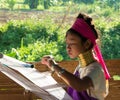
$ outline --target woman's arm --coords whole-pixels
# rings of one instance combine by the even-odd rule
[[[92,80],[88,77],[83,77],[85,78],[81,79],[77,77],[71,73],[67,71],[61,67],[51,58],[47,56],[46,56],[42,58],[41,63],[47,65],[51,70],[55,71],[60,78],[64,80],[67,85],[77,90],[77,91],[81,91],[85,90],[90,87],[93,86]]]

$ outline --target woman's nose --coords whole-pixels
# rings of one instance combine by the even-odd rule
[[[71,48],[69,44],[67,44],[66,47],[66,49],[70,49]]]

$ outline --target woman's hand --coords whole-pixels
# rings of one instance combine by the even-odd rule
[[[48,55],[47,55],[43,57],[41,61],[41,63],[47,65],[52,71],[52,65],[56,64],[56,63],[52,56]]]

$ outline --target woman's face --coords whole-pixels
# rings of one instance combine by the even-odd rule
[[[66,37],[66,49],[68,54],[70,58],[74,58],[78,57],[79,54],[84,52],[85,50],[85,48],[83,44],[81,38],[80,40],[80,36],[79,38],[78,36],[74,34],[68,33]]]

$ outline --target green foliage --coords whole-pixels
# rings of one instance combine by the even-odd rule
[[[28,4],[31,10],[32,9],[36,9],[38,5],[43,5],[44,9],[49,9],[50,6],[56,5],[57,1],[58,0],[25,0],[24,3],[24,4]]]
[[[39,0],[25,0],[24,3],[24,4],[28,4],[30,8],[30,9],[34,9],[37,8],[38,4],[39,6]]]
[[[13,10],[14,6],[16,2],[16,0],[6,0],[7,4],[8,2],[8,8],[9,6],[10,10]]]
[[[64,34],[68,28],[70,24],[73,17],[72,13],[84,12],[89,14],[93,17],[96,22],[97,19],[96,26],[100,31],[101,33],[101,40],[102,44],[101,47],[103,55],[104,58],[107,59],[120,58],[120,46],[119,48],[120,42],[119,43],[120,37],[120,29],[119,12],[116,12],[113,6],[109,7],[107,0],[97,1],[96,0],[93,4],[77,3],[77,4],[72,2],[73,0],[52,0],[48,0],[50,4],[49,5],[49,11],[60,12],[55,16],[54,17],[53,12],[51,13],[46,17],[46,15],[45,14],[46,19],[41,19],[42,16],[37,16],[40,18],[33,18],[28,20],[18,21],[12,21],[12,20],[6,24],[0,27],[0,40],[1,38],[0,47],[0,52],[2,52],[8,55],[24,61],[39,61],[43,55],[50,54],[54,55],[56,60],[69,60],[69,58],[66,53],[65,46],[66,46],[64,40]],[[68,12],[66,18],[70,15],[72,17],[68,20],[65,20],[66,24],[66,26],[58,28],[57,22],[58,23],[60,24],[61,20],[61,16],[59,16],[59,14],[63,15],[62,14],[67,12],[65,9],[67,8],[71,7],[70,8]],[[45,1],[39,0],[39,4],[43,5]],[[86,1],[88,0],[74,0],[77,2]],[[57,16],[60,20],[53,19]],[[61,1],[55,3],[54,1]],[[51,16],[54,18],[49,17],[48,16]],[[26,0],[27,2],[30,0]],[[91,0],[89,1],[93,1],[95,0]],[[59,4],[58,5],[58,6],[55,5]],[[55,7],[50,7],[53,6]],[[63,22],[62,25],[64,24]]]
[[[58,4],[58,0],[43,0],[43,3],[44,9],[49,9],[51,7],[49,6],[54,6]]]
[[[3,52],[8,55],[16,58],[20,60],[29,61],[36,61],[41,59],[39,58],[46,54],[50,54],[54,55],[56,60],[62,60],[64,55],[61,55],[61,50],[62,52],[65,51],[62,47],[64,40],[63,36],[61,36],[62,32],[58,34],[57,26],[54,22],[53,25],[51,20],[43,20],[45,21],[37,20],[28,20],[24,21],[11,21],[7,23],[3,28],[3,25],[0,29],[0,37],[2,42],[0,42],[0,46],[3,48],[0,48],[0,51]],[[59,31],[60,32],[60,29]]]
[[[40,60],[42,56],[46,55],[50,55],[50,54],[54,55],[54,56],[56,60],[59,60],[64,59],[60,57],[62,56],[58,56],[58,50],[57,43],[56,42],[44,43],[46,42],[42,43],[41,41],[37,41],[33,44],[29,44],[27,47],[23,47],[16,49],[12,49],[12,52],[11,52],[7,55],[15,57],[20,60],[25,61],[39,61]]]
[[[115,80],[120,80],[120,75],[114,75],[113,78]]]
[[[48,9],[50,5],[50,0],[44,0],[44,9]]]
[[[101,47],[104,58],[107,59],[120,58],[120,45],[119,47],[120,43],[119,40],[120,42],[120,23],[118,22],[113,22],[108,25],[107,21],[105,24],[105,22],[103,23],[99,22],[101,23],[97,23],[99,24],[98,27],[101,33],[101,38],[102,46]]]
[[[120,0],[100,0],[95,2],[99,3],[99,5],[103,8],[107,7],[107,6],[111,8],[114,8],[114,10],[118,10],[119,12],[120,8]]]
[[[26,21],[11,21],[3,27],[0,28],[0,34],[1,44],[0,42],[1,49],[0,47],[1,52],[2,52],[8,55],[16,58],[20,60],[27,61],[39,61],[43,55],[47,55],[52,54],[55,58],[57,60],[68,60],[69,58],[66,53],[65,46],[66,46],[64,40],[64,33],[63,35],[64,30],[62,29],[56,30],[57,28],[58,27],[54,24],[56,23],[49,22],[52,20],[36,21],[38,20],[34,21],[28,20]],[[116,22],[109,24],[109,26],[107,26],[107,23],[103,23],[100,22],[96,23],[97,27],[100,31],[102,35],[101,34],[101,39],[102,43],[101,47],[104,58],[107,59],[120,58],[120,50],[119,52],[120,46],[119,48],[120,42],[119,43],[120,37],[120,23]]]
[[[90,4],[94,3],[94,0],[73,0],[73,2],[77,3],[81,3]]]
[[[57,33],[53,31],[55,30],[54,27],[55,26],[50,25],[52,26],[46,26],[45,28],[44,24],[45,26],[45,22],[40,21],[42,22],[37,21],[39,22],[36,21],[36,22],[28,20],[27,21],[23,22],[25,21],[12,21],[8,22],[7,26],[4,27],[7,27],[5,31],[1,33],[3,34],[3,35],[1,39],[2,39],[2,42],[0,43],[1,45],[5,45],[6,46],[2,49],[5,49],[5,47],[8,51],[11,47],[12,48],[20,47],[20,43],[22,38],[24,38],[24,44],[25,46],[30,43],[34,43],[37,40],[44,41],[42,40],[46,41],[50,41],[48,42],[55,41],[56,41],[58,36],[57,37]],[[16,44],[13,43],[15,42]],[[7,40],[9,41],[6,41]]]

